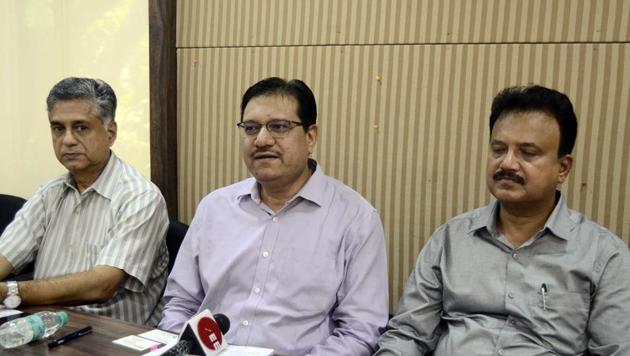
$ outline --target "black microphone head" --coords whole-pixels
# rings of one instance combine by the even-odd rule
[[[221,331],[221,333],[225,335],[229,330],[230,328],[230,322],[229,318],[225,315],[221,313],[216,313],[218,314],[213,314],[213,317],[218,325]]]

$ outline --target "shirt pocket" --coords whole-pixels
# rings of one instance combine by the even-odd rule
[[[561,344],[572,345],[583,342],[590,310],[590,295],[586,293],[575,292],[559,290],[550,290],[544,294],[540,290],[536,293],[531,295],[529,302],[529,309],[533,323],[533,327],[543,340],[553,345]]]
[[[274,294],[283,304],[291,309],[314,314],[327,314],[332,307],[336,300],[336,292],[339,287],[339,278],[340,272],[336,269],[335,256],[322,251],[313,250],[306,244],[293,244],[282,257],[281,267],[275,271],[275,276],[278,280],[279,288],[275,288]]]

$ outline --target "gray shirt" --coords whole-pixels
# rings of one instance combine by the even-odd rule
[[[138,172],[112,153],[108,163],[98,178],[88,189],[79,193],[70,174],[59,177],[43,185],[27,202],[4,232],[0,240],[0,253],[18,270],[35,258],[34,279],[43,279],[90,270],[97,265],[105,265],[122,269],[128,275],[112,299],[102,304],[82,305],[76,309],[142,324],[148,320],[160,296],[166,281],[168,258],[164,237],[169,223],[165,203],[159,190]]]
[[[560,197],[544,228],[517,249],[495,228],[499,206],[497,202],[457,217],[438,228],[420,254],[406,286],[397,311],[379,342],[380,349],[377,355],[422,355],[434,349],[434,356],[481,355],[586,355],[590,352],[599,355],[630,355],[630,252],[623,241],[607,230],[567,207],[564,199]]]

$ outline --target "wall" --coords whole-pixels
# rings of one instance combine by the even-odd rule
[[[487,203],[491,199],[485,187],[484,174],[488,136],[487,119],[492,98],[503,87],[534,82],[566,92],[575,104],[579,123],[574,170],[564,188],[569,204],[624,238],[627,243],[630,236],[630,120],[630,1],[478,1],[468,0],[298,1],[194,0],[178,2],[179,158],[179,196],[180,220],[191,221],[197,203],[207,192],[248,176],[240,157],[237,131],[240,97],[249,85],[270,75],[304,79],[313,89],[319,104],[320,139],[315,155],[327,173],[354,187],[379,209],[384,225],[388,244],[391,306],[395,307],[415,259],[431,232],[448,218]]]
[[[90,0],[0,0],[0,100],[2,129],[0,133],[0,160],[3,170],[0,186],[0,192],[26,197],[30,196],[42,183],[65,171],[54,156],[47,119],[45,99],[53,85],[66,76],[89,76],[103,79],[112,86],[118,97],[117,119],[119,130],[118,138],[113,148],[116,153],[137,168],[146,176],[150,177],[149,139],[148,22],[148,6],[146,0],[129,1],[125,0],[106,1]]]

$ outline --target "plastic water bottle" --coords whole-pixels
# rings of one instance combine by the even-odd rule
[[[8,321],[0,326],[0,345],[5,348],[14,348],[28,343],[35,340],[50,336],[63,326],[68,323],[68,317],[67,313],[63,311],[57,312],[43,311],[29,316]]]

